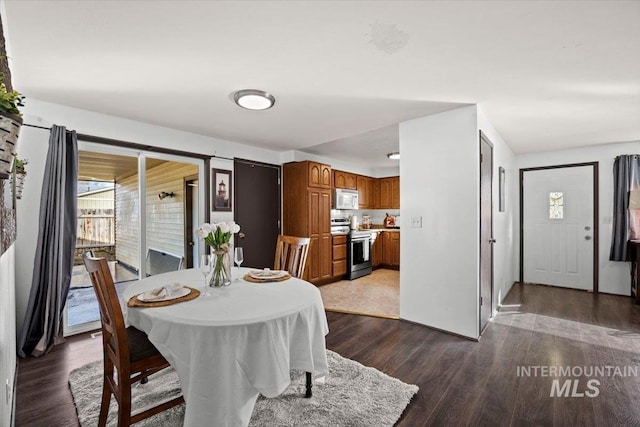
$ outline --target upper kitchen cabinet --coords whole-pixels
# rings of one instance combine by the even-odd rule
[[[348,189],[357,190],[357,179],[355,174],[337,170],[334,170],[334,188],[344,189]]]
[[[372,179],[372,187],[371,185],[372,193],[372,201],[371,199],[372,208],[377,209],[380,207],[380,180],[378,179]]]
[[[323,164],[315,162],[307,161],[308,167],[308,186],[310,187],[330,189],[332,188],[332,173],[330,165]]]
[[[391,180],[391,204],[393,209],[399,209],[400,207],[400,178],[398,177],[392,177]]]
[[[385,209],[385,208],[392,209],[400,209],[400,177],[389,177],[387,178],[382,178],[378,180],[380,188],[379,194],[380,198],[378,208]]]
[[[368,177],[357,175],[357,184],[359,208],[362,209],[373,209],[375,208],[374,183],[375,179]]]

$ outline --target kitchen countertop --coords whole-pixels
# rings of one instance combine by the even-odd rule
[[[398,228],[371,228],[367,231],[376,232],[400,232],[400,229]],[[359,229],[362,231],[366,231],[368,230],[366,229]]]

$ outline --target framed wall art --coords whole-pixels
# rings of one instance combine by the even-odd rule
[[[214,168],[212,175],[212,189],[213,211],[232,211],[232,182],[231,184],[232,171]]]
[[[504,212],[505,210],[505,190],[506,192],[505,185],[505,170],[503,167],[499,167],[499,212]]]

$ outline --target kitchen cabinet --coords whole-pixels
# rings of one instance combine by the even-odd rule
[[[333,173],[333,188],[348,189],[354,189],[358,191],[359,199],[359,209],[400,209],[400,181],[399,177],[373,178],[342,171],[336,170]],[[313,162],[310,162],[310,174],[313,174],[313,186],[319,186],[315,177],[322,174],[321,166],[328,166]]]
[[[323,169],[328,166],[313,162],[294,162],[283,165],[283,234],[302,237],[307,237],[311,239],[305,272],[303,278],[315,284],[325,283],[332,278],[332,237],[330,231],[331,192],[331,171],[329,167],[328,188],[323,187],[324,174]]]
[[[391,186],[391,182],[389,178],[378,178],[380,190],[379,193],[380,201],[378,207],[383,209],[392,207]]]
[[[372,185],[371,187],[373,196],[371,202],[373,210],[374,209],[378,209],[380,206],[380,180],[378,179],[372,179]]]
[[[400,181],[399,177],[389,177],[387,178],[382,178],[378,179],[380,188],[379,193],[379,203],[378,208],[383,209],[400,209]]]
[[[372,263],[375,267],[377,262],[378,267],[382,266],[382,267],[394,269],[399,269],[400,265],[400,232],[392,231],[383,231],[379,233],[378,237],[374,243]],[[378,242],[382,243],[378,246]]]
[[[391,207],[394,209],[399,209],[400,207],[400,178],[398,177],[392,177],[391,180]]]
[[[332,276],[335,278],[340,278],[346,274],[347,270],[347,235],[333,235],[332,238]]]
[[[388,232],[390,245],[389,243],[388,253],[390,253],[389,258],[390,261],[388,265],[394,268],[399,268],[400,264],[400,232]]]
[[[373,241],[371,258],[372,262],[372,267],[377,268],[382,265],[383,257],[383,233],[377,231],[375,240]]]
[[[359,209],[370,209],[375,207],[373,201],[374,201],[373,188],[373,183],[374,179],[373,178],[357,175],[357,187],[359,198]]]
[[[308,186],[313,187],[331,189],[332,187],[332,178],[331,167],[332,166],[315,162],[308,161],[300,163],[308,163]]]
[[[357,176],[354,174],[338,170],[334,170],[334,188],[347,189],[357,190]]]

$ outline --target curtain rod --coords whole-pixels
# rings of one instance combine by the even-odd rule
[[[51,128],[50,127],[46,127],[38,125],[29,124],[24,122],[22,126],[24,126],[41,129],[46,130],[51,130]],[[69,132],[68,129],[67,132]]]
[[[181,155],[190,157],[205,158],[216,158],[233,161],[235,159],[221,156],[213,155],[198,154],[194,157],[194,153],[183,152],[178,150],[165,149],[160,147],[146,146],[141,144],[106,138],[83,134],[78,134],[78,139],[81,140],[109,145],[131,148],[144,150],[145,151],[159,152],[164,153]],[[23,123],[24,126],[45,130],[51,130],[51,128],[43,126]],[[73,132],[68,130],[65,132]]]

